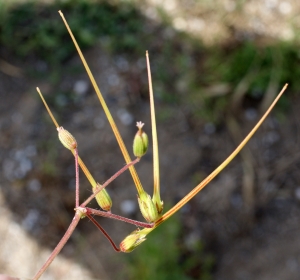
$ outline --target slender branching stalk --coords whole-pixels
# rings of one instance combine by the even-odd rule
[[[103,234],[109,241],[116,252],[120,252],[120,250],[109,235],[101,226],[93,217],[92,215],[88,214],[87,215],[87,216],[93,223]]]
[[[110,218],[125,222],[131,224],[132,224],[138,227],[151,228],[154,226],[154,223],[139,222],[139,221],[134,220],[126,218],[122,216],[117,215],[103,211],[96,210],[92,208],[85,207],[84,209],[86,210],[86,214],[93,215],[95,215]]]
[[[39,278],[46,270],[64,246],[68,240],[75,229],[81,218],[88,217],[104,235],[108,240],[116,251],[119,252],[120,251],[115,244],[108,234],[97,222],[91,215],[95,215],[109,218],[114,219],[135,225],[135,226],[140,227],[150,228],[154,226],[153,224],[142,222],[137,221],[107,212],[85,207],[93,198],[98,197],[96,196],[115,179],[121,175],[125,171],[140,161],[140,158],[137,158],[127,164],[118,171],[109,179],[102,185],[95,183],[94,193],[88,198],[79,206],[79,176],[78,163],[82,168],[82,169],[85,174],[90,180],[95,181],[85,165],[84,165],[78,154],[77,142],[73,149],[73,145],[76,141],[71,134],[58,125],[58,124],[42,94],[39,88],[36,88],[53,122],[56,126],[59,132],[65,134],[59,134],[59,138],[64,145],[71,150],[74,156],[75,160],[76,184],[75,215],[70,225],[65,234],[57,246],[50,255],[46,262],[33,278],[34,280]]]
[[[83,213],[79,210],[77,210],[73,219],[69,227],[64,235],[47,260],[41,268],[36,274],[33,278],[33,280],[35,280],[39,279],[46,270],[48,268],[55,258],[60,252],[64,246],[71,236],[76,227],[80,220],[83,216]]]

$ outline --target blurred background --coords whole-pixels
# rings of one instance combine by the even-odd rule
[[[133,138],[136,131],[135,121],[144,121],[147,134],[151,136],[145,51],[149,50],[151,65],[158,126],[162,196],[166,210],[170,208],[216,168],[234,149],[255,124],[285,83],[289,83],[288,89],[272,113],[246,147],[222,173],[178,213],[148,236],[148,240],[131,254],[117,254],[93,224],[86,219],[81,222],[69,242],[42,279],[292,279],[298,279],[300,271],[300,152],[299,148],[300,72],[300,2],[295,0],[256,0],[248,1],[217,0],[213,1],[197,0],[90,1],[86,0],[36,1],[0,1],[0,159],[1,163],[0,188],[1,219],[0,228],[0,273],[27,278],[32,277],[61,238],[73,217],[75,176],[73,156],[58,142],[56,130],[35,90],[39,86],[59,123],[77,138],[80,155],[97,181],[103,183],[124,165],[124,160],[67,31],[57,11],[62,10],[82,49],[130,152]],[[108,186],[113,202],[112,212],[134,219],[143,220],[138,209],[134,184],[128,171]],[[118,244],[135,228],[124,223],[102,218],[96,218]],[[152,148],[136,167],[145,189],[152,194]],[[91,193],[91,188],[81,172],[81,201]]]

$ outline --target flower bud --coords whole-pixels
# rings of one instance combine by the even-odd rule
[[[153,202],[150,196],[144,191],[138,194],[138,201],[140,209],[141,212],[143,216],[148,222],[152,222],[156,221],[159,217],[159,215],[156,206]]]
[[[145,124],[141,122],[137,122],[138,131],[135,136],[133,144],[133,152],[136,157],[141,157],[147,152],[148,144],[148,137],[146,133],[142,130],[142,128],[144,125]]]
[[[112,206],[112,201],[110,197],[105,188],[104,188],[97,194],[95,198],[99,206],[105,211],[110,211],[110,210]],[[101,186],[98,182],[96,188],[93,188],[93,189],[94,194],[98,187],[102,187]]]
[[[73,149],[77,148],[77,143],[75,138],[66,130],[62,127],[58,127],[60,128],[57,128],[58,132],[58,135],[59,139],[64,146],[68,149],[71,150],[75,150]]]
[[[136,247],[146,240],[146,235],[153,229],[149,229],[145,228],[141,230],[138,229],[134,231],[123,240],[120,244],[120,249],[122,252],[129,253],[133,251]]]

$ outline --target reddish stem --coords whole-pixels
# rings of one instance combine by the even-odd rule
[[[39,279],[49,266],[52,262],[56,256],[57,256],[68,240],[79,222],[81,218],[82,214],[82,212],[78,210],[77,210],[73,219],[69,227],[60,241],[52,252],[47,260],[41,268],[36,274],[33,278],[33,280],[35,280]]]
[[[108,212],[97,210],[91,208],[85,207],[86,211],[87,211],[86,213],[87,215],[91,215],[91,214],[99,216],[106,217],[118,220],[135,225],[138,227],[151,228],[153,228],[154,224],[155,223],[150,223],[142,222],[134,220],[127,218]]]
[[[94,193],[81,204],[80,207],[84,207],[103,189],[110,183],[114,180],[119,176],[131,166],[139,162],[140,160],[140,158],[137,158],[131,162],[127,164],[117,172],[100,187],[97,187]]]
[[[76,213],[69,227],[66,232],[49,257],[42,267],[36,274],[33,279],[34,280],[39,279],[62,249],[68,240],[75,229],[81,218],[85,214],[90,219],[105,236],[109,241],[113,247],[115,251],[120,252],[120,250],[113,241],[107,233],[89,213],[110,218],[116,219],[143,227],[151,228],[154,224],[143,223],[122,217],[111,213],[99,211],[89,208],[85,210],[90,212],[88,213],[84,213],[83,209],[80,209],[79,204],[79,179],[78,156],[78,152],[77,148],[74,149],[76,180],[76,196],[75,200],[76,208]],[[96,189],[95,193],[90,196],[81,206],[83,208],[104,188],[115,179],[119,176],[131,166],[139,162],[140,158],[136,158],[135,160],[129,163],[117,172],[100,187]]]
[[[86,213],[87,216],[94,224],[104,235],[108,240],[109,241],[116,252],[120,252],[120,250],[113,241],[109,235],[100,225],[90,214]]]

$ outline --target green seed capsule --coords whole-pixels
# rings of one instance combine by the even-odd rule
[[[145,228],[141,230],[138,229],[134,231],[123,240],[120,244],[120,249],[122,252],[129,253],[133,251],[136,247],[146,240],[146,235],[153,229],[147,229]]]
[[[58,135],[59,139],[64,146],[68,149],[71,150],[75,150],[73,149],[77,148],[77,142],[75,138],[66,130],[62,127],[58,127],[60,128],[57,128],[58,132]]]
[[[147,152],[148,146],[148,137],[146,133],[142,130],[142,128],[144,125],[145,124],[141,122],[137,122],[138,131],[135,136],[133,144],[133,152],[136,157],[141,157]]]
[[[97,194],[95,198],[99,206],[105,211],[110,211],[112,206],[112,201],[110,197],[105,188],[104,188]],[[102,186],[98,183],[97,182],[97,187],[101,187]],[[96,188],[93,188],[93,192],[95,192]]]
[[[140,209],[141,212],[144,218],[149,222],[153,222],[157,220],[160,216],[158,213],[157,209],[150,196],[150,195],[144,191],[138,195],[138,201]]]

